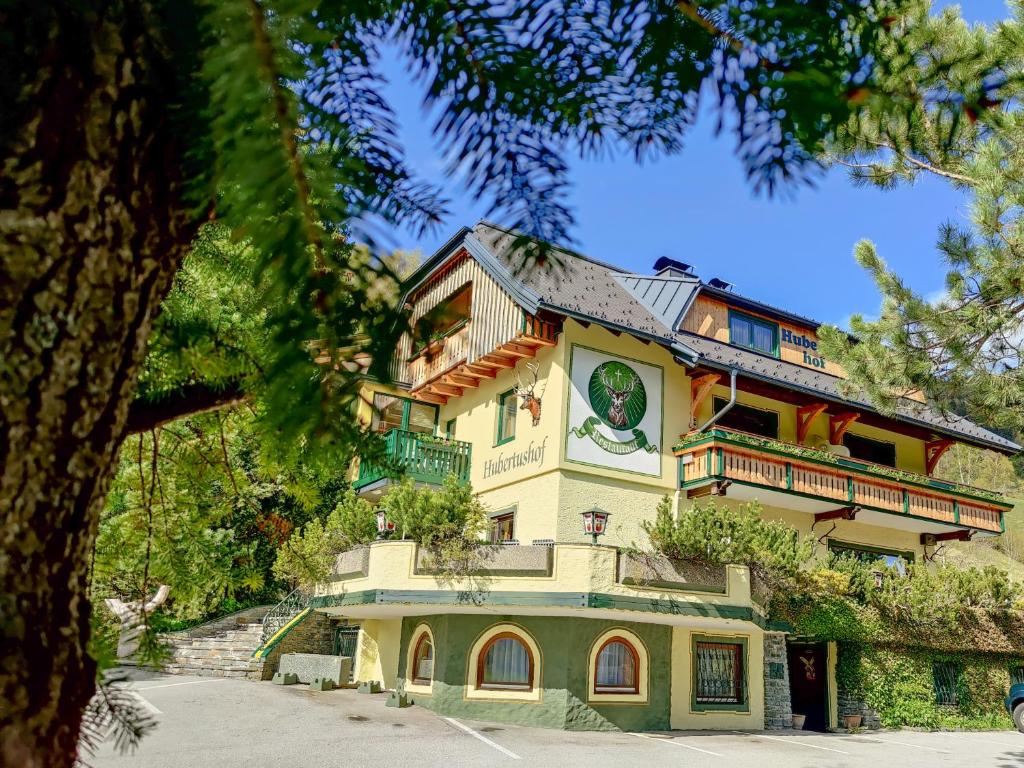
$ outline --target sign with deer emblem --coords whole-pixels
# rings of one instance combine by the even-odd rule
[[[661,476],[661,458],[658,445],[661,438],[663,373],[660,367],[578,346],[572,348],[569,402],[569,430],[566,446],[566,460],[657,476]]]

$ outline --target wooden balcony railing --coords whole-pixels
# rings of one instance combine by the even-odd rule
[[[422,434],[396,428],[382,435],[385,445],[386,460],[380,463],[360,460],[358,476],[352,486],[358,490],[385,478],[409,477],[418,482],[440,485],[449,474],[454,474],[461,483],[469,483],[471,455],[471,444],[463,441],[438,439]]]
[[[429,344],[408,362],[408,380],[412,388],[415,389],[464,363],[467,359],[469,347],[469,338],[471,323],[467,323],[453,333]]]
[[[1003,512],[1011,507],[998,494],[800,446],[717,428],[686,437],[675,449],[676,456],[692,456],[681,465],[681,486],[687,489],[725,480],[750,486],[894,514],[997,533],[1003,532]]]

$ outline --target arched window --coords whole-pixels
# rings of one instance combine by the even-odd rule
[[[412,676],[413,683],[419,685],[430,685],[432,680],[434,653],[432,640],[428,632],[423,632],[420,636],[414,649]]]
[[[622,637],[612,637],[606,641],[598,652],[595,670],[594,691],[598,693],[624,693],[633,694],[638,693],[639,669],[640,665],[638,655],[634,647]]]
[[[532,690],[534,659],[529,646],[518,636],[510,632],[504,632],[493,636],[479,654],[477,674],[477,687],[483,689],[527,691]]]

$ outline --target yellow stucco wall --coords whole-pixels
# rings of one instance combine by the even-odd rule
[[[356,653],[354,676],[355,682],[382,681],[385,688],[394,689],[397,677],[401,635],[401,618],[397,619],[365,619],[360,624],[360,631]]]
[[[710,632],[674,626],[672,638],[672,668],[670,726],[674,729],[695,730],[764,729],[764,648],[763,633],[759,631],[741,632]],[[748,711],[702,711],[694,707],[692,699],[693,683],[693,663],[691,648],[694,634],[713,637],[727,642],[733,639],[743,639],[746,643],[746,678]]]

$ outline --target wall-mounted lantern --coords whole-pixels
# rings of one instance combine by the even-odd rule
[[[597,545],[597,537],[604,534],[606,530],[609,513],[595,507],[582,513],[585,534],[592,536],[593,544]]]

